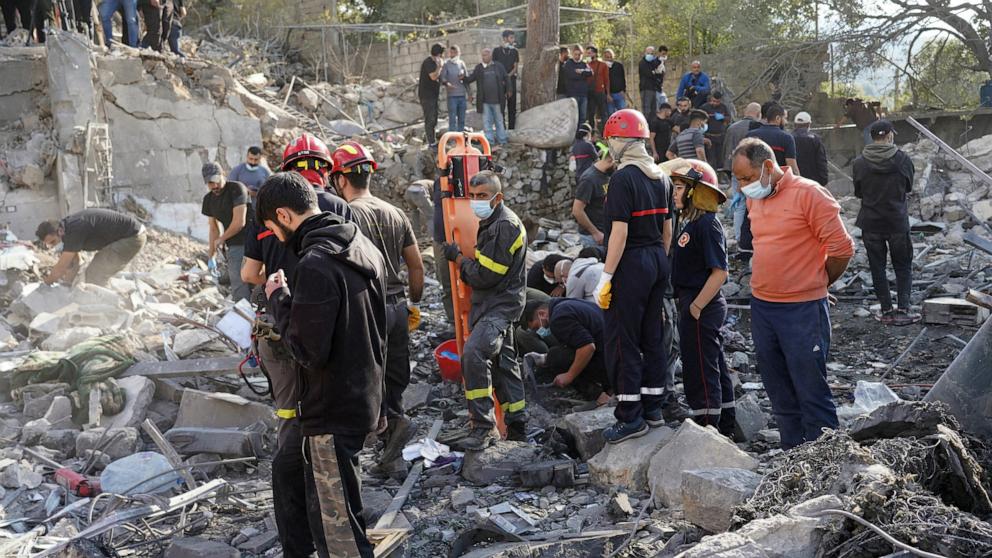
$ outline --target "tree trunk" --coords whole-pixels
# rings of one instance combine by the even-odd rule
[[[554,100],[557,85],[558,67],[559,17],[560,0],[529,0],[527,11],[527,29],[526,46],[521,78],[522,111]]]

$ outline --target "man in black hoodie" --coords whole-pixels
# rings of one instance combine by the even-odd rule
[[[875,291],[881,305],[880,321],[888,325],[906,325],[920,321],[920,315],[911,311],[910,302],[913,250],[909,230],[907,194],[911,191],[914,180],[914,167],[911,158],[894,145],[895,130],[891,122],[881,119],[870,126],[869,130],[872,142],[865,147],[862,155],[855,160],[853,167],[854,194],[863,201],[856,223],[860,228],[868,257]],[[886,270],[886,252],[890,253],[896,277],[897,293],[897,308],[893,310]]]
[[[303,450],[307,465],[305,472],[308,521],[319,556],[373,557],[373,548],[365,533],[357,455],[370,431],[385,431],[385,417],[381,413],[386,342],[385,267],[383,256],[356,226],[333,213],[319,213],[315,190],[299,174],[290,172],[273,175],[260,189],[257,200],[257,219],[299,256],[291,286],[281,268],[270,275],[265,286],[269,314],[273,317],[284,344],[295,360],[298,374],[296,411],[304,438]]]

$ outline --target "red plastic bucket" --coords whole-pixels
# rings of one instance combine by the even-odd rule
[[[460,358],[457,347],[457,342],[454,338],[440,344],[434,351],[434,355],[438,365],[442,379],[447,381],[456,382],[461,382],[461,373]]]

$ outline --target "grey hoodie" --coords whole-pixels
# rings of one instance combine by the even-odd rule
[[[463,97],[467,96],[467,89],[462,79],[467,73],[466,66],[460,57],[456,59],[448,59],[444,64],[438,80],[443,84],[449,84],[455,87],[447,89],[447,97]]]

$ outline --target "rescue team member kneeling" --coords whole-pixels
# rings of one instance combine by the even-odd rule
[[[714,426],[727,437],[733,437],[736,413],[732,381],[725,361],[720,330],[726,317],[726,302],[720,291],[729,274],[724,230],[715,212],[728,198],[719,188],[716,172],[705,162],[689,159],[684,166],[673,170],[671,175],[674,186],[674,203],[679,212],[679,226],[672,249],[672,283],[679,302],[679,334],[683,384],[693,420],[704,426]]]
[[[285,346],[297,363],[296,408],[304,441],[306,492],[309,526],[319,556],[372,558],[374,550],[366,535],[362,511],[361,485],[357,456],[369,431],[385,431],[385,417],[381,415],[385,353],[385,265],[381,254],[356,226],[331,213],[320,213],[314,188],[297,173],[278,173],[269,178],[258,192],[256,217],[299,257],[292,284],[287,284],[282,268],[271,274],[265,286],[268,309]]]
[[[605,351],[606,363],[618,402],[615,413],[618,422],[604,431],[606,442],[615,443],[646,434],[649,426],[662,426],[665,422],[662,411],[667,356],[663,342],[663,300],[670,270],[667,252],[673,236],[669,203],[670,181],[647,152],[645,142],[650,136],[647,122],[639,111],[624,108],[610,116],[604,128],[611,155],[618,166],[610,180],[606,206],[606,219],[609,224],[606,240],[607,254],[603,272],[595,291],[597,304],[605,310]]]
[[[260,313],[255,322],[256,353],[261,366],[269,378],[279,423],[277,448],[272,460],[273,508],[280,541],[285,558],[306,558],[314,552],[313,540],[307,523],[305,465],[301,450],[302,439],[299,422],[296,416],[297,378],[296,364],[282,343],[279,330],[275,328],[270,315]],[[284,150],[282,170],[297,172],[311,184],[317,197],[319,210],[337,214],[350,221],[352,212],[344,200],[324,189],[332,164],[331,153],[323,142],[310,134],[304,133],[289,143]],[[267,270],[283,270],[288,284],[293,284],[298,259],[295,251],[278,240],[274,233],[255,219],[249,219],[245,229],[245,256],[241,271],[243,282],[254,285],[265,285]]]
[[[468,436],[460,443],[465,450],[479,450],[488,447],[496,438],[493,395],[494,389],[504,411],[508,440],[526,441],[526,418],[523,382],[513,339],[514,326],[523,313],[525,302],[525,280],[526,232],[519,218],[503,202],[502,188],[498,176],[490,171],[482,171],[471,178],[468,191],[473,211],[480,220],[474,259],[464,258],[457,244],[444,244],[444,256],[459,267],[461,279],[472,288],[469,322],[471,333],[464,345],[461,363],[472,427]]]
[[[146,241],[145,227],[133,217],[111,210],[93,208],[72,214],[60,221],[51,220],[42,222],[36,230],[37,237],[50,249],[62,243],[62,252],[54,267],[43,280],[49,285],[62,280],[73,280],[80,269],[79,251],[97,251],[86,270],[85,282],[104,286],[113,275],[124,269],[143,247]]]

